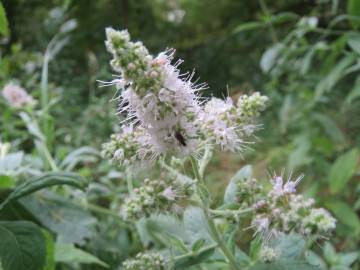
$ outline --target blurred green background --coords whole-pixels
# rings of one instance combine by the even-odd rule
[[[333,240],[338,251],[358,249],[360,242],[360,172],[359,159],[360,135],[360,0],[280,0],[274,1],[204,0],[105,0],[100,1],[78,0],[2,0],[8,20],[8,29],[2,28],[1,43],[0,84],[2,88],[9,80],[16,80],[39,100],[44,63],[48,63],[48,86],[51,99],[57,100],[51,110],[50,129],[54,130],[48,146],[59,160],[72,149],[83,146],[99,147],[119,125],[115,113],[117,105],[108,101],[115,94],[112,88],[99,88],[96,80],[112,80],[112,73],[108,64],[110,57],[104,47],[105,27],[111,26],[117,29],[128,29],[133,39],[142,41],[155,54],[167,48],[175,48],[177,57],[185,60],[181,70],[195,70],[200,82],[207,82],[209,87],[203,95],[231,96],[258,91],[269,96],[270,104],[260,121],[261,127],[251,151],[238,155],[218,155],[209,169],[208,177],[220,197],[230,176],[240,167],[248,163],[254,164],[257,177],[267,177],[266,172],[286,170],[306,174],[301,186],[307,195],[315,197],[319,205],[326,206],[338,218],[338,227]],[[2,141],[15,141],[19,147],[31,153],[33,146],[22,128],[14,126],[10,120],[13,116],[5,114],[4,102],[0,100],[0,110],[3,114],[0,123]],[[81,172],[94,181],[108,169],[97,168],[95,172],[86,167]]]

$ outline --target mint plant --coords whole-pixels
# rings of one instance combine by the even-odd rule
[[[310,249],[313,243],[322,239],[335,228],[336,221],[327,210],[315,207],[313,199],[297,194],[297,187],[302,178],[283,174],[269,176],[269,181],[261,181],[253,177],[250,165],[243,168],[233,177],[226,189],[223,205],[214,205],[206,179],[206,168],[214,151],[228,151],[240,153],[252,145],[252,136],[259,126],[255,120],[265,108],[268,98],[258,93],[240,96],[235,104],[229,96],[225,99],[201,97],[200,92],[208,86],[193,79],[194,73],[180,73],[179,66],[182,61],[173,62],[175,50],[168,50],[155,56],[151,55],[141,42],[132,42],[129,33],[108,28],[106,46],[113,57],[111,65],[116,74],[114,80],[102,84],[116,86],[119,115],[123,117],[121,131],[111,137],[110,142],[103,144],[103,155],[116,164],[127,168],[129,193],[119,210],[122,217],[129,222],[133,222],[144,235],[144,224],[152,223],[152,229],[147,228],[149,234],[155,235],[162,240],[157,250],[144,251],[123,263],[123,269],[204,269],[318,269],[319,265],[313,264],[304,257],[305,250]],[[236,234],[250,230],[253,236],[242,250],[236,243]],[[140,169],[153,179],[145,178],[137,188],[132,181]],[[178,164],[183,164],[184,172]]]

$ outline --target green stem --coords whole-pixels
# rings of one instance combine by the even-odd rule
[[[270,21],[270,17],[271,15],[267,6],[264,0],[259,0],[259,5],[260,3],[261,8],[265,15]],[[271,20],[269,24],[269,25],[271,37],[274,44],[279,42],[278,41],[277,35],[272,23],[271,24]]]
[[[218,246],[218,244],[213,244],[203,248],[196,252],[195,253],[191,251],[191,252],[181,255],[175,257],[172,259],[176,261],[181,260],[185,258],[193,256],[197,254],[205,252],[209,250],[211,250]]]
[[[106,208],[93,204],[87,202],[86,205],[81,205],[81,207],[97,213],[100,214],[111,216],[119,220],[121,225],[127,228],[131,228],[130,224],[125,223],[121,218],[121,217],[118,213]]]
[[[205,216],[207,223],[209,227],[210,233],[213,239],[217,244],[222,252],[227,261],[233,270],[241,270],[241,269],[238,265],[234,256],[230,250],[228,248],[225,242],[217,228],[215,223],[211,216],[211,214],[206,202],[201,194],[199,194],[202,201],[202,208],[205,214]],[[202,184],[205,188],[206,187],[204,182],[200,175],[198,168],[197,162],[196,162],[195,158],[191,157],[191,162],[193,170],[194,175],[198,181],[198,186]]]
[[[250,207],[249,208],[234,210],[228,210],[230,209],[222,210],[214,210],[210,209],[209,212],[214,215],[219,216],[225,216],[240,215],[249,213],[254,211],[254,209]]]

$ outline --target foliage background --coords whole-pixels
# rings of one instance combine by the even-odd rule
[[[298,174],[302,172],[306,175],[301,188],[316,199],[318,204],[329,208],[338,219],[338,228],[332,240],[338,252],[356,250],[360,243],[360,175],[359,158],[360,136],[360,32],[360,1],[319,0],[315,1],[299,0],[260,1],[216,0],[105,0],[101,1],[71,0],[2,0],[10,26],[7,34],[1,36],[0,87],[12,80],[18,80],[35,98],[40,99],[44,54],[51,39],[57,34],[61,37],[49,63],[48,84],[50,98],[58,101],[51,109],[45,132],[49,149],[59,163],[75,149],[87,145],[99,150],[101,145],[118,126],[115,104],[107,102],[115,94],[112,89],[98,87],[96,80],[111,80],[111,71],[108,64],[110,57],[104,46],[104,29],[108,26],[120,29],[128,28],[134,39],[141,40],[154,53],[170,48],[176,48],[178,57],[185,60],[183,70],[195,70],[198,77],[210,85],[203,95],[231,96],[258,91],[270,96],[271,104],[261,120],[262,126],[252,150],[240,156],[219,154],[209,169],[209,179],[219,201],[230,177],[240,167],[248,163],[254,164],[256,177],[267,177],[266,172],[286,170]],[[88,153],[86,158],[71,168],[87,178],[99,190],[90,196],[95,206],[110,208],[121,199],[121,190],[124,186],[115,168]],[[110,219],[96,228],[96,236],[80,245],[112,266],[138,249],[138,240],[127,230],[110,230],[116,221]],[[0,136],[3,142],[12,142],[12,148],[34,156],[38,150],[16,115],[5,108],[5,102],[1,100]],[[74,197],[69,193],[58,189],[57,194]],[[86,238],[92,233],[82,232]],[[87,216],[90,225],[93,216]],[[17,179],[26,176],[23,172]],[[111,187],[120,192],[111,191]],[[63,26],[66,21],[68,29]]]

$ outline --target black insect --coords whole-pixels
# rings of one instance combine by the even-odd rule
[[[187,146],[186,141],[182,134],[178,131],[175,133],[175,137],[182,146]]]

